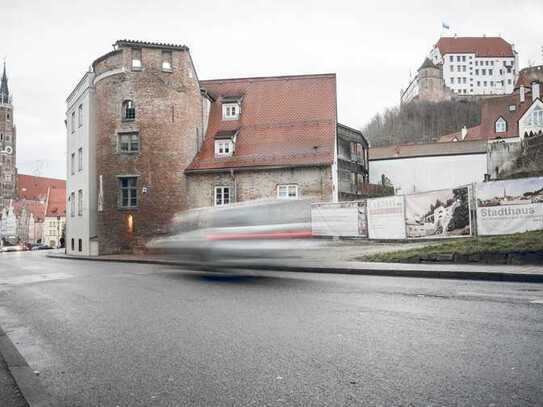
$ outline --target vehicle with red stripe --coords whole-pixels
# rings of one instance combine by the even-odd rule
[[[160,236],[148,243],[148,249],[175,256],[210,269],[221,269],[227,264],[257,258],[295,258],[301,251],[319,248],[319,242],[311,238],[311,200],[263,200],[239,203],[225,206],[196,209],[179,214],[173,219],[168,236]]]

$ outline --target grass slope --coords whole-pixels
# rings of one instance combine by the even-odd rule
[[[421,248],[370,255],[362,258],[363,261],[384,262],[402,262],[417,256],[425,257],[433,255],[446,255],[457,254],[461,255],[484,254],[503,254],[533,252],[543,252],[543,231],[531,231],[517,234],[487,237],[482,237],[448,240],[445,242]]]

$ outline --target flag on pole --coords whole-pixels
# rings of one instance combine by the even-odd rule
[[[445,29],[449,30],[450,28],[450,26],[446,23],[443,21],[442,22],[442,28]]]

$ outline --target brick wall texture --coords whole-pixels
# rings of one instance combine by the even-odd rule
[[[301,198],[317,201],[330,201],[332,197],[332,179],[331,166],[320,166],[318,167],[294,167],[285,169],[249,170],[231,173],[221,173],[193,174],[187,175],[187,190],[190,197],[190,204],[192,208],[214,206],[214,191],[216,186],[231,186],[236,194],[235,198],[238,202],[257,199],[277,198],[277,184],[293,184],[298,185],[299,194]]]
[[[95,85],[97,110],[96,115],[96,174],[103,177],[103,210],[98,212],[97,229],[100,244],[99,249],[101,254],[135,251],[142,248],[145,240],[163,230],[174,214],[188,207],[187,194],[183,171],[195,157],[197,146],[197,131],[201,131],[202,119],[200,90],[188,51],[172,50],[173,72],[163,72],[161,68],[162,49],[142,48],[143,70],[131,71],[131,47],[122,47],[98,60],[93,64],[96,75]],[[119,209],[119,176],[137,175],[138,207],[133,209]],[[118,143],[119,132],[138,131],[140,147],[138,153],[128,154],[119,152]],[[137,115],[133,121],[122,121],[122,105],[124,100],[133,100]],[[133,228],[131,232],[128,223],[129,216],[133,218]]]

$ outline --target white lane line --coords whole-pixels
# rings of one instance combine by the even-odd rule
[[[530,301],[530,303],[537,304],[543,304],[543,299],[537,299],[539,300],[534,300]]]
[[[12,277],[0,278],[0,285],[20,285],[41,282],[46,282],[48,281],[65,279],[73,277],[73,275],[66,273],[48,273],[44,274],[36,274],[17,276]]]

